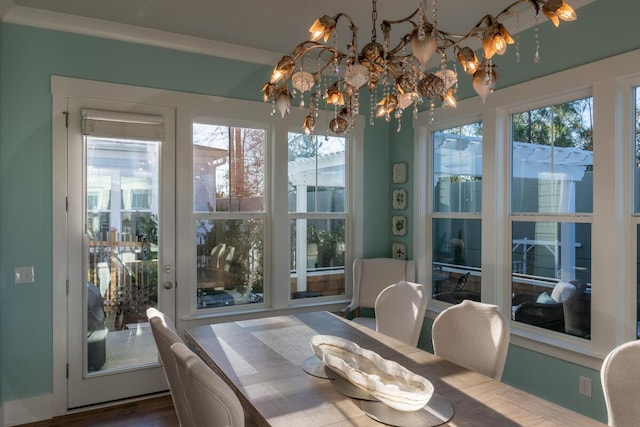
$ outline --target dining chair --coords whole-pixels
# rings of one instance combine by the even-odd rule
[[[178,342],[171,346],[172,353],[189,410],[195,426],[218,427],[245,427],[245,416],[243,408],[238,398],[227,384],[191,350],[183,343]]]
[[[376,324],[373,315],[363,316],[365,310],[373,314],[375,309],[375,301],[379,294],[388,286],[403,280],[411,282],[415,280],[416,265],[414,260],[404,260],[393,258],[372,258],[366,259],[356,258],[353,263],[353,293],[351,302],[342,311],[345,316],[375,330]]]
[[[377,331],[405,342],[413,346],[417,346],[423,324],[428,298],[427,289],[422,285],[417,283],[401,281],[384,289],[378,296],[375,303],[376,325]]]
[[[640,419],[640,406],[638,402],[640,398],[640,390],[638,386],[640,379],[640,341],[632,341],[619,345],[608,354],[603,362],[600,373],[608,417],[608,425],[614,427],[637,426]]]
[[[181,427],[188,427],[195,426],[185,400],[179,378],[171,347],[174,343],[183,343],[182,339],[177,333],[176,327],[172,320],[156,308],[150,307],[146,311],[152,332],[153,337],[157,347],[163,369],[168,383],[170,392],[179,422]]]
[[[434,354],[469,369],[491,377],[497,380],[501,379],[507,354],[510,336],[510,327],[508,319],[499,310],[498,306],[469,300],[464,300],[459,304],[449,307],[441,312],[434,321],[432,327],[432,339]]]

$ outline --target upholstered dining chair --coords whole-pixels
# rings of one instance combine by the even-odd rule
[[[392,258],[372,258],[366,259],[356,258],[353,263],[353,292],[352,299],[349,305],[343,309],[343,313],[350,318],[373,329],[377,328],[373,315],[368,316],[363,316],[362,309],[367,309],[373,314],[376,299],[383,289],[390,285],[404,280],[405,281],[414,282],[416,266],[414,260],[403,260]]]
[[[152,332],[159,354],[161,362],[169,387],[170,392],[179,422],[181,427],[188,427],[195,426],[190,414],[184,398],[181,385],[171,347],[174,343],[183,343],[183,341],[177,333],[176,328],[172,320],[156,308],[150,307],[146,311]]]
[[[498,306],[464,299],[460,304],[449,307],[441,312],[436,318],[432,326],[432,339],[434,354],[469,369],[491,377],[497,380],[501,379],[507,354],[510,336],[510,325],[508,320],[499,310]]]
[[[241,427],[245,426],[245,416],[243,408],[238,398],[227,384],[191,350],[184,343],[174,343],[171,348],[188,407],[196,427]]]
[[[413,346],[417,346],[423,324],[428,298],[427,290],[423,285],[405,281],[401,281],[384,289],[378,296],[375,302],[376,326],[377,331],[405,342]]]
[[[637,403],[640,399],[640,390],[637,386],[640,382],[640,341],[632,341],[620,345],[613,349],[604,360],[600,373],[608,416],[608,425],[614,427],[637,426],[640,419],[640,407]]]

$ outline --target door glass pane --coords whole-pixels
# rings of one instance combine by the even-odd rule
[[[91,137],[86,137],[86,212],[87,308],[87,356],[89,373],[157,362],[154,342],[147,323],[146,310],[149,306],[157,306],[158,260],[158,222],[159,142],[137,141]]]
[[[514,264],[512,278],[512,315],[514,320],[551,330],[590,339],[591,281],[591,224],[577,223],[535,222],[515,221],[512,225],[512,260]]]
[[[263,286],[264,280],[264,221],[260,219],[243,220],[235,219],[228,220],[199,220],[196,225],[197,241],[196,249],[198,254],[197,277],[197,308],[202,309],[231,306],[263,302],[264,296]]]
[[[635,119],[634,128],[634,148],[633,167],[634,175],[633,173],[634,203],[634,213],[640,213],[640,87],[634,87],[634,115]],[[637,266],[636,279],[637,283],[636,310],[636,318],[637,324],[636,335],[640,340],[640,226],[637,226],[637,248],[636,252]]]

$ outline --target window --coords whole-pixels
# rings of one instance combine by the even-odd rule
[[[232,316],[312,305],[335,311],[348,302],[352,272],[343,267],[360,251],[352,246],[361,236],[355,234],[350,211],[359,206],[348,197],[349,187],[361,164],[355,157],[361,155],[363,121],[345,138],[332,135],[304,136],[298,130],[303,119],[296,109],[286,118],[265,116],[264,104],[230,99],[211,101],[211,97],[187,96],[193,102],[179,109],[176,132],[179,136],[176,148],[176,210],[177,214],[176,231],[178,258],[176,270],[177,308],[183,318],[196,319],[207,317]],[[330,114],[320,113],[321,120],[330,120]]]
[[[591,278],[591,214],[593,210],[593,99],[589,97],[511,115],[512,139],[511,216],[512,315],[514,320],[551,330],[590,339]]]
[[[481,220],[478,218],[482,210],[482,123],[478,122],[466,125],[434,132],[432,150],[433,165],[432,172],[433,187],[432,242],[433,253],[432,266],[432,298],[451,303],[457,303],[465,299],[481,300]]]
[[[88,282],[95,285],[92,291],[104,298],[107,330],[112,331],[123,330],[138,322],[146,321],[145,308],[158,305],[158,261],[160,253],[158,243],[159,193],[161,145],[164,141],[164,119],[160,116],[154,116],[121,112],[82,109],[82,119],[85,159],[82,169],[86,175],[85,180],[86,202],[85,223],[86,239],[83,247],[86,252]]]
[[[193,125],[193,208],[195,222],[196,248],[197,259],[196,266],[197,297],[196,306],[198,310],[264,302],[264,258],[266,213],[265,208],[265,150],[266,130],[226,126],[196,121]]]
[[[339,295],[345,295],[346,220],[347,216],[346,208],[345,149],[346,138],[288,133],[288,208],[291,225],[291,298],[295,299]]]
[[[433,131],[481,119],[483,127],[482,222],[482,301],[498,305],[505,316],[511,316],[512,343],[526,349],[597,370],[601,364],[601,358],[617,345],[632,339],[640,339],[640,144],[640,74],[637,65],[638,51],[497,90],[486,104],[476,97],[459,103],[457,109],[437,109],[434,122],[429,124],[430,112],[420,113],[416,121],[414,201],[415,211],[413,219],[415,260],[429,260],[417,265],[418,280],[431,284],[436,248],[433,218],[447,218],[434,201]],[[432,299],[428,312],[438,312],[443,306]],[[575,291],[576,303],[563,304],[566,296]],[[464,219],[476,219],[469,213],[464,213]]]

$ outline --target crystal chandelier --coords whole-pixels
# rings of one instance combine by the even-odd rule
[[[406,18],[392,21],[383,20],[380,26],[383,37],[382,43],[377,41],[376,25],[377,15],[376,0],[372,0],[372,25],[371,40],[360,51],[357,46],[357,28],[349,15],[342,13],[332,16],[324,15],[316,20],[310,28],[310,39],[297,45],[291,54],[282,57],[275,67],[270,80],[263,86],[264,100],[272,102],[272,114],[278,113],[284,118],[295,98],[299,98],[300,109],[308,103],[308,114],[303,121],[303,129],[307,134],[314,133],[318,114],[319,102],[324,101],[327,107],[332,106],[334,113],[328,128],[336,134],[348,133],[353,126],[360,107],[359,89],[367,84],[370,96],[370,123],[374,125],[374,117],[383,117],[387,122],[396,117],[400,131],[402,112],[410,107],[416,116],[420,104],[428,100],[432,116],[436,101],[440,101],[443,108],[456,108],[457,79],[456,60],[464,72],[472,76],[472,86],[484,102],[496,85],[497,74],[492,59],[496,55],[503,55],[510,44],[515,44],[516,60],[519,61],[519,44],[500,21],[508,16],[520,14],[516,7],[523,4],[535,11],[535,48],[534,63],[539,61],[538,19],[541,11],[557,28],[560,20],[571,21],[577,19],[574,10],[563,0],[516,0],[495,16],[486,14],[466,34],[458,35],[437,28],[437,0],[431,0],[431,22],[429,22],[427,0],[421,0],[417,9]],[[345,48],[339,48],[337,26],[340,20],[347,20],[350,35]],[[392,27],[400,24],[411,25],[411,31],[403,36],[396,45],[391,44],[390,35]],[[425,67],[434,54],[439,56],[439,64],[434,72],[426,72]],[[480,59],[468,44],[473,39],[481,40]],[[454,58],[450,67],[449,58]]]

